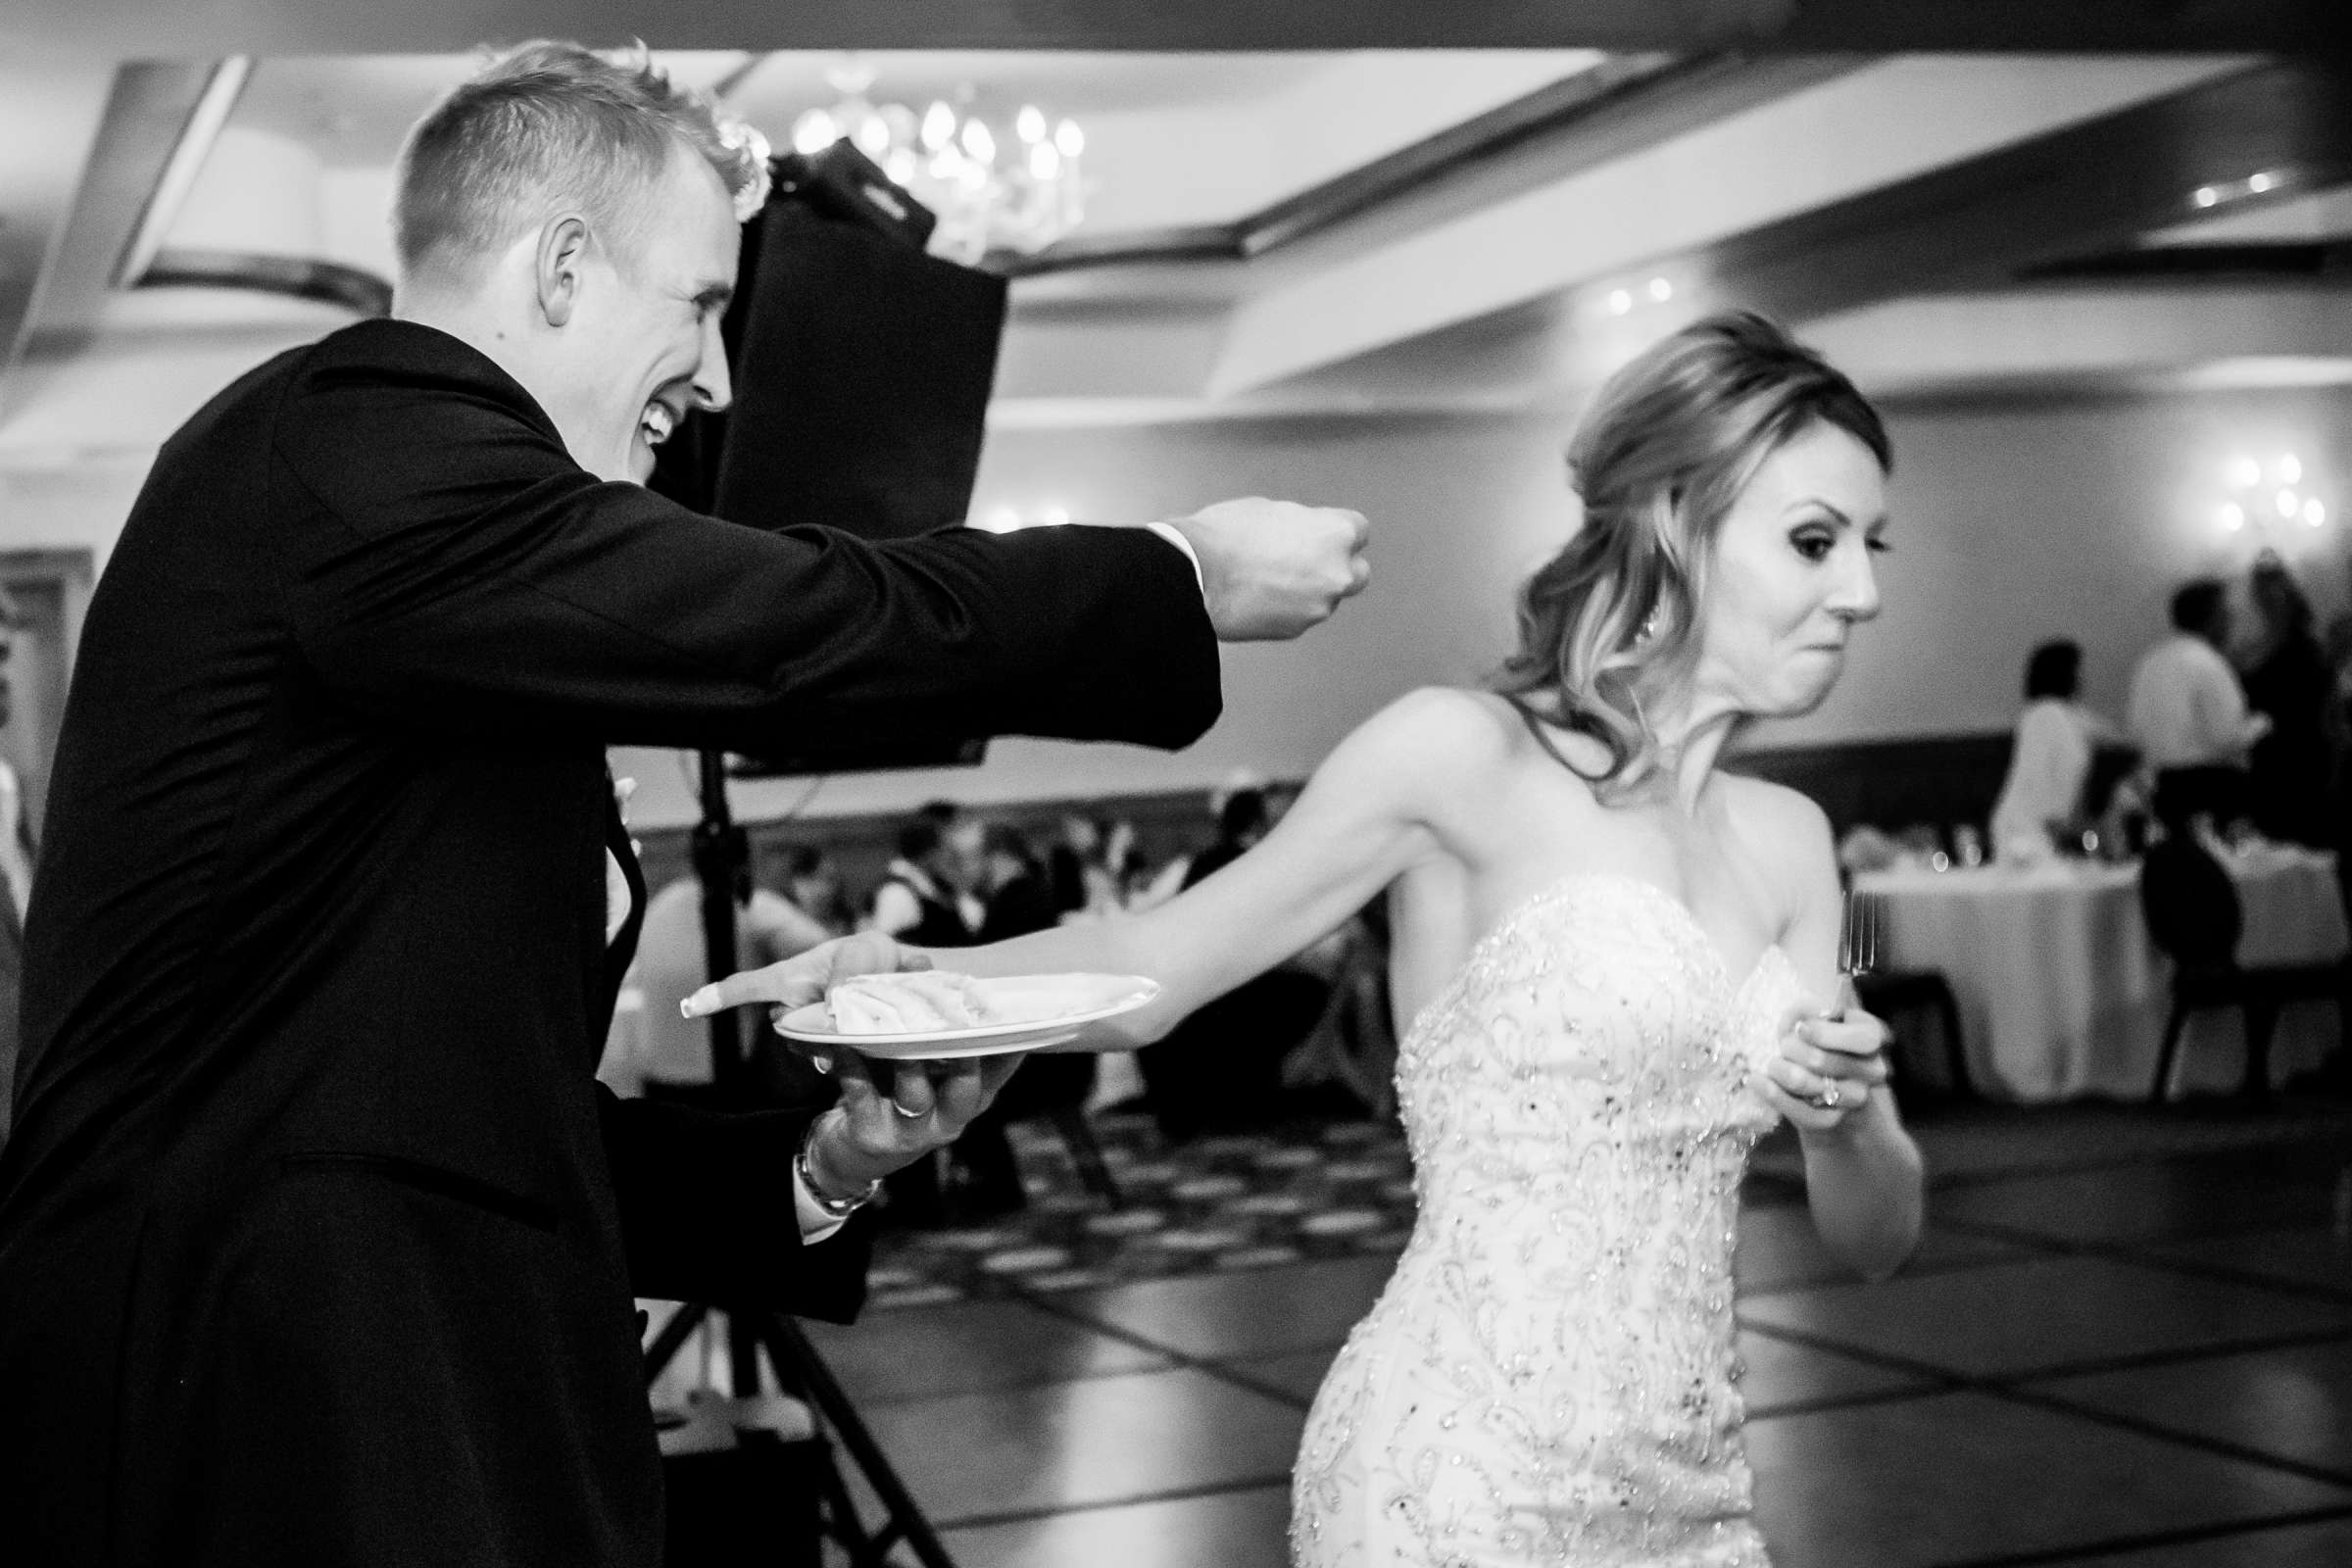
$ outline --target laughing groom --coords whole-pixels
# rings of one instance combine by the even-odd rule
[[[698,516],[643,489],[656,446],[685,410],[729,400],[717,322],[736,279],[736,199],[758,171],[705,104],[645,66],[548,43],[522,48],[454,93],[413,130],[398,172],[395,312],[271,360],[218,395],[164,446],[89,608],[54,772],[46,844],[27,922],[22,1074],[0,1179],[0,1506],[15,1561],[47,1565],[658,1565],[662,1487],[631,1297],[738,1300],[843,1319],[857,1309],[864,1259],[857,1228],[831,1233],[872,1179],[951,1140],[993,1088],[978,1073],[883,1095],[857,1084],[837,1111],[722,1116],[605,1095],[592,1077],[634,921],[608,932],[605,855],[629,858],[604,763],[608,743],[773,753],[842,725],[884,739],[1012,733],[1184,746],[1219,713],[1218,640],[1296,636],[1363,584],[1361,517],[1263,500],[1227,503],[1154,528],[1065,527],[1000,536],[960,529],[886,546],[816,528],[774,536]],[[710,1193],[758,1197],[713,1213]]]

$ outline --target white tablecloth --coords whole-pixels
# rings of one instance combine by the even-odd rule
[[[2169,1006],[2169,963],[2156,950],[2140,915],[2134,867],[2065,861],[2029,869],[1886,870],[1857,876],[1857,891],[1883,896],[1887,913],[1882,967],[1941,970],[1958,999],[1970,1068],[1980,1092],[2029,1102],[2093,1095],[2139,1099],[2149,1091]],[[2327,960],[2346,954],[2347,933],[2331,856],[2268,846],[2226,858],[2246,915],[2238,958],[2244,964]],[[2197,1013],[2186,1030],[2173,1078],[2174,1093],[2228,1089],[2237,1082],[2245,1061],[2242,1019],[2231,1007]],[[2283,1008],[2272,1045],[2272,1069],[2278,1079],[2314,1064],[2338,1042],[2339,1024],[2333,1004],[2316,1002]]]

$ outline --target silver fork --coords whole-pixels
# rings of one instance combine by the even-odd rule
[[[1856,982],[1872,973],[1878,965],[1883,917],[1880,899],[1849,889],[1844,894],[1838,946],[1838,972],[1850,982]]]
[[[1847,889],[1843,896],[1837,971],[1846,982],[1846,996],[1853,996],[1853,987],[1877,967],[1883,915],[1879,899]],[[1842,1098],[1841,1086],[1834,1078],[1827,1089],[1811,1102],[1824,1109],[1836,1109]],[[1843,1017],[1847,1004],[1841,999],[1837,1016]]]

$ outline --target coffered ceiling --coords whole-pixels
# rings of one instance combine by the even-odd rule
[[[1085,228],[1016,278],[994,416],[1004,425],[1507,407],[1572,399],[1630,349],[1703,308],[1747,303],[1792,318],[1883,392],[2351,379],[2352,72],[2340,53],[2352,8],[2290,3],[1867,4],[1469,4],[1446,12],[1375,4],[1019,7],[692,4],[643,16],[668,67],[783,140],[849,46],[865,46],[876,97],[1041,105],[1085,123],[1091,192]],[[408,122],[473,64],[463,43],[557,30],[605,39],[629,31],[617,3],[298,6],[291,0],[183,0],[171,7],[35,2],[0,28],[0,464],[69,461],[73,452],[149,447],[241,366],[351,318],[389,278],[389,165]],[[240,289],[204,270],[172,258],[229,258]]]

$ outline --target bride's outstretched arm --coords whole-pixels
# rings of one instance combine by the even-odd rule
[[[1198,1006],[1282,961],[1338,926],[1418,859],[1440,852],[1432,824],[1458,781],[1450,776],[1462,747],[1447,742],[1446,730],[1460,722],[1458,707],[1441,693],[1415,693],[1370,718],[1336,748],[1272,833],[1241,858],[1179,897],[1144,913],[1069,925],[985,947],[937,951],[929,956],[939,967],[986,976],[1082,971],[1144,974],[1163,988],[1154,1004],[1102,1026],[1071,1049],[1127,1050],[1158,1038]],[[720,1006],[768,1001],[761,970],[731,977],[713,989]]]
[[[1433,782],[1431,728],[1446,721],[1418,695],[1393,705],[1348,736],[1317,770],[1298,800],[1262,843],[1191,890],[1146,912],[1058,927],[991,946],[933,954],[939,965],[985,976],[1083,970],[1145,974],[1160,982],[1162,993],[1152,1005],[1116,1020],[1079,1043],[1078,1049],[1124,1050],[1157,1039],[1202,1004],[1276,965],[1337,928],[1415,861],[1438,851],[1429,797]]]

